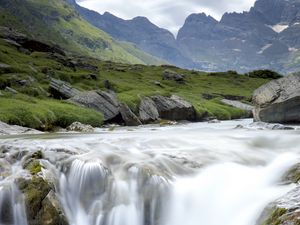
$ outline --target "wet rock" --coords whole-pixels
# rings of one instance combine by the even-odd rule
[[[49,90],[49,91],[54,98],[61,99],[68,99],[73,97],[76,95],[80,94],[80,91],[72,87],[69,83],[59,80],[55,79],[51,79]]]
[[[65,216],[61,208],[55,192],[53,191],[54,187],[53,185],[49,183],[41,177],[37,176],[33,176],[31,179],[27,179],[21,178],[17,180],[17,184],[20,190],[24,194],[25,200],[25,204],[27,215],[28,225],[66,225],[68,224]]]
[[[178,121],[179,120],[185,120],[194,121],[196,118],[196,113],[194,107],[190,103],[175,95],[173,95],[169,98],[170,97],[159,96],[155,96],[151,97],[155,104],[158,112],[161,119],[172,120]]]
[[[48,194],[50,192],[51,188],[49,184],[42,178],[37,176],[35,176],[30,179],[26,179],[22,178],[17,181],[18,186],[22,193],[24,193],[25,199],[26,210],[28,219],[30,225],[33,224],[40,224],[36,220],[38,214],[42,207],[42,202]]]
[[[18,90],[17,92],[15,89],[8,87],[6,87],[5,90],[6,91],[12,94],[18,94]]]
[[[156,107],[156,105],[152,99],[148,97],[146,97],[142,99],[139,106],[139,118],[142,123],[147,123],[151,122],[156,121],[159,119],[159,115],[158,111]]]
[[[209,120],[208,123],[220,123],[222,122],[217,119],[211,119],[213,120]]]
[[[37,224],[42,225],[68,225],[68,223],[65,215],[60,205],[60,203],[55,193],[51,190],[42,202],[42,206],[37,216],[39,223]]]
[[[124,121],[126,126],[137,126],[142,125],[141,121],[139,119],[131,110],[127,105],[122,103],[121,105],[120,103],[120,112],[122,117]]]
[[[80,123],[81,122],[75,122],[73,123],[69,126],[67,127],[67,131],[80,132],[94,132],[94,128],[92,126]]]
[[[87,92],[83,92],[77,95],[76,95],[70,99],[70,102],[89,108],[91,108],[97,111],[102,113],[104,116],[104,120],[107,121],[111,120],[118,116],[120,114],[119,107],[119,103],[114,93],[113,92],[95,91],[89,91]]]
[[[300,107],[300,73],[295,73],[280,79],[272,81],[262,86],[254,91],[253,97],[253,101],[255,105],[254,113],[254,117],[255,121],[259,121],[275,123],[300,123],[300,113],[299,115]]]
[[[22,134],[38,134],[43,133],[43,132],[33,129],[19,126],[15,125],[9,125],[0,121],[0,135],[5,135]]]
[[[179,74],[171,70],[165,70],[164,72],[163,70],[162,78],[163,76],[163,80],[173,80],[179,82],[183,82],[185,78],[186,77],[182,74]]]
[[[258,220],[257,225],[296,225],[300,224],[300,186],[298,186],[274,202],[268,205],[265,209],[261,216]]]
[[[291,168],[284,174],[282,179],[284,183],[298,183],[300,180],[300,163],[299,163],[295,165]]]
[[[272,130],[294,130],[294,128],[292,127],[287,126],[280,124],[276,124],[260,122],[255,122],[250,124],[246,127],[251,128],[263,129]]]

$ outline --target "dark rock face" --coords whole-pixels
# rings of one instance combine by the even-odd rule
[[[104,116],[104,120],[107,121],[111,120],[118,116],[120,112],[119,109],[119,103],[114,93],[110,92],[98,91],[87,91],[89,92],[84,92],[79,94],[75,96],[68,100],[76,104],[89,108],[91,108],[97,111],[102,113]]]
[[[253,101],[255,105],[254,114],[254,118],[256,121],[260,121],[278,123],[299,123],[300,121],[300,74],[298,73],[276,80],[274,80],[262,86],[254,91],[253,97]]]
[[[140,121],[144,122],[142,123],[147,123],[156,121],[159,119],[159,115],[158,111],[154,102],[151,98],[147,97],[146,97],[142,99],[139,106],[139,115]]]
[[[122,118],[124,121],[126,126],[137,126],[142,125],[141,121],[139,119],[131,110],[127,105],[122,103],[121,105],[120,103],[120,111]]]
[[[174,95],[170,97],[171,98],[160,96],[155,96],[151,97],[151,98],[155,104],[158,112],[161,119],[174,120],[187,120],[192,121],[196,119],[196,115],[194,107],[188,102],[177,96]]]
[[[55,79],[51,79],[50,85],[49,87],[49,91],[54,98],[61,99],[68,99],[77,95],[81,92],[80,91],[72,87],[69,83],[59,80]]]

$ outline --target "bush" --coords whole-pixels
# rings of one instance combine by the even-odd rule
[[[252,78],[256,78],[271,79],[277,79],[282,77],[282,75],[274,71],[270,70],[257,70],[250,72],[246,74],[248,76]]]

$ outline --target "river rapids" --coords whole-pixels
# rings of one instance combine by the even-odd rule
[[[238,225],[255,225],[265,207],[271,202],[293,189],[295,185],[282,183],[282,177],[294,164],[299,163],[300,143],[300,130],[272,130],[247,127],[251,120],[239,120],[213,124],[205,123],[190,123],[164,127],[154,126],[145,126],[130,128],[122,127],[114,129],[97,129],[95,133],[85,134],[63,134],[65,133],[0,137],[0,225],[30,225],[27,218],[24,193],[19,190],[18,181],[20,177],[28,179],[32,176],[23,166],[33,152],[39,151],[44,156],[40,160],[42,168],[38,175],[54,185],[55,194],[69,225]]]

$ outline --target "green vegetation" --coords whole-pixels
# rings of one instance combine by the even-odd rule
[[[250,101],[252,91],[269,80],[258,78],[252,78],[234,73],[208,73],[186,70],[170,66],[157,66],[131,65],[106,61],[101,61],[92,58],[72,56],[62,56],[55,53],[40,52],[24,53],[0,38],[0,62],[9,65],[0,75],[0,90],[8,86],[18,91],[20,94],[15,95],[4,92],[4,96],[0,97],[0,120],[10,123],[45,130],[51,130],[56,126],[67,127],[71,122],[77,121],[95,126],[99,126],[102,122],[102,117],[99,113],[63,102],[57,100],[49,99],[48,89],[49,85],[49,77],[60,79],[68,82],[78,89],[82,90],[105,89],[104,82],[108,80],[112,88],[117,94],[119,100],[128,104],[135,113],[141,97],[160,94],[166,96],[177,94],[193,104],[200,118],[204,116],[214,116],[220,119],[228,119],[239,118],[244,115],[244,111],[220,103],[220,99],[227,95],[240,97],[245,102]],[[175,81],[162,79],[162,74],[166,69],[185,75],[185,81],[180,83]],[[85,68],[68,66],[63,61],[83,61]],[[204,99],[202,94],[209,94],[215,97],[209,100]],[[25,84],[20,84],[21,80],[26,80]],[[96,79],[90,78],[92,73]]]
[[[70,51],[104,60],[110,60],[128,63],[162,64],[160,60],[143,52],[131,45],[118,42],[114,40],[106,33],[90,24],[78,15],[74,8],[69,5],[65,0],[54,0],[50,1],[46,0],[0,0],[0,26],[4,26],[13,28],[34,38],[47,43],[54,43]]]
[[[269,70],[256,70],[251,72],[250,72],[246,74],[248,76],[254,78],[273,79],[277,79],[282,77],[282,75],[276,72]]]
[[[271,210],[270,209],[270,213],[268,217],[262,224],[263,225],[279,225],[283,223],[281,222],[285,221],[280,218],[288,211],[284,208],[282,208],[276,207]]]
[[[78,121],[82,123],[89,124],[93,126],[100,126],[103,121],[103,115],[92,110],[79,107],[68,103],[62,102],[55,100],[38,99],[21,95],[17,95],[9,97],[8,96],[0,98],[0,121],[6,122],[6,123],[29,127],[41,130],[52,130],[56,127],[66,127],[75,121]]]

